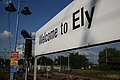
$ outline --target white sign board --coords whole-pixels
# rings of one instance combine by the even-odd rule
[[[84,46],[96,44],[103,43],[120,39],[120,4],[120,0],[75,0],[71,3],[65,8],[60,12],[53,18],[41,28],[36,32],[35,49],[35,56],[43,54],[51,53],[61,51],[77,48],[83,47]]]

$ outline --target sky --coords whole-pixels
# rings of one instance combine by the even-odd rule
[[[12,2],[16,8],[17,10],[18,6],[18,1],[20,2],[20,9],[19,13],[22,9],[23,10],[24,7],[28,6],[30,11],[32,12],[32,14],[27,16],[24,15],[20,13],[19,16],[18,34],[17,40],[17,42],[18,40],[17,45],[19,45],[23,44],[24,41],[22,36],[21,35],[21,30],[25,30],[29,33],[32,34],[42,27],[45,23],[46,23],[51,19],[65,7],[71,2],[74,0],[33,0],[35,1],[31,0],[13,0],[12,1]],[[11,12],[9,16],[9,13],[4,9],[7,5],[7,1],[8,2],[12,0],[4,0],[0,0],[0,51],[5,51],[3,50],[10,51],[16,49],[14,48],[15,44],[16,23],[17,19],[16,20],[17,16],[17,12]]]

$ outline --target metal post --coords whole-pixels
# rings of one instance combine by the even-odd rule
[[[25,80],[27,80],[28,70],[28,63],[26,59],[25,70]]]
[[[69,54],[68,57],[68,70],[70,70],[69,63]]]
[[[16,34],[15,39],[15,46],[14,50],[16,51],[17,40],[18,34],[19,21],[19,17],[20,5],[20,1],[18,0],[18,3],[17,14],[16,27],[16,31],[15,36]]]
[[[48,70],[47,72],[47,80],[48,80]]]
[[[10,31],[10,12],[8,12],[8,21],[9,33]],[[9,35],[9,48],[8,52],[10,52],[11,48],[11,39],[10,41],[11,37],[10,39],[10,33]],[[9,79],[14,79],[14,73],[12,71],[10,75],[11,78]],[[10,56],[10,58],[11,58],[11,57]]]
[[[106,49],[106,66],[108,62],[107,55],[107,47]]]
[[[35,57],[34,60],[34,80],[36,80],[37,72],[37,57]]]
[[[14,72],[11,72],[10,75],[10,80],[13,80],[14,78]]]
[[[60,72],[61,70],[61,55],[60,57]]]
[[[15,44],[14,51],[16,52],[17,39],[18,33],[19,21],[19,13],[20,5],[20,1],[18,1],[18,6],[17,11],[18,11],[17,15],[16,26],[16,31],[15,36],[16,34],[15,39]],[[10,74],[10,80],[14,80],[14,73],[12,71]]]

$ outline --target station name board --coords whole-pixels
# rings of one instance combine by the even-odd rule
[[[73,1],[61,11],[49,21],[36,32],[35,47],[35,56],[43,54],[46,54],[51,53],[64,51],[68,50],[79,49],[79,48],[99,44],[108,43],[108,42],[120,40],[120,35],[119,31],[120,29],[119,25],[120,21],[120,15],[119,11],[120,9],[120,5],[119,7],[120,0],[114,0],[116,1],[110,0],[82,0],[84,1],[79,0],[75,0]]]
[[[86,23],[85,19],[85,17],[88,23],[87,29],[90,29],[93,17],[95,7],[94,5],[91,9],[91,12],[88,12],[88,10],[84,10],[84,7],[82,7],[82,8],[75,11],[72,15],[72,22],[73,26],[72,24],[72,30],[74,30],[85,25],[85,21]],[[41,44],[49,41],[55,38],[57,38],[58,34],[63,35],[67,33],[69,29],[69,22],[65,21],[66,22],[60,23],[60,26],[55,28],[56,29],[50,30],[52,31],[42,33],[39,37],[39,44]]]

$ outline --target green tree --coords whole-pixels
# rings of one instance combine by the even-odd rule
[[[71,53],[69,56],[69,62],[70,68],[75,69],[80,69],[82,67],[86,68],[86,66],[87,68],[89,63],[88,60],[85,55],[81,55],[77,52],[75,53]],[[55,65],[68,66],[68,56],[58,56],[57,60],[56,58],[54,62]]]
[[[79,69],[83,67],[85,68],[88,67],[89,62],[88,61],[88,60],[85,55],[80,55],[77,51],[74,55],[74,53],[70,54],[70,67],[74,69]]]
[[[43,56],[39,58],[37,62],[39,62],[36,64],[47,65],[53,65],[53,60],[47,57]]]
[[[25,59],[21,59],[19,60],[18,61],[18,65],[23,65],[25,61],[23,60]]]
[[[54,64],[56,65],[67,66],[68,62],[68,58],[64,56],[59,56],[57,57],[59,58],[55,59]]]
[[[100,69],[103,70],[120,70],[120,51],[114,48],[105,48],[104,50],[99,52],[99,61],[98,59]]]

